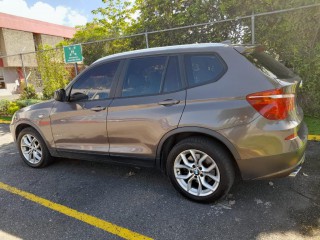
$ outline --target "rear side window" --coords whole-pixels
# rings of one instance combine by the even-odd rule
[[[263,73],[267,76],[272,78],[275,79],[275,78],[282,79],[286,79],[294,77],[295,75],[292,71],[284,66],[284,65],[277,61],[272,57],[265,52],[261,51],[255,51],[249,54],[245,54],[245,57],[252,63]]]
[[[159,94],[161,90],[161,82],[163,78],[167,57],[165,56],[158,57],[149,57],[145,58],[131,59],[128,66],[127,72],[125,76],[121,95],[126,97],[131,96],[141,96],[146,95]]]
[[[226,71],[226,67],[220,58],[220,57],[215,54],[211,54],[209,55],[185,55],[185,64],[186,68],[188,85],[191,87],[217,81],[224,73]]]

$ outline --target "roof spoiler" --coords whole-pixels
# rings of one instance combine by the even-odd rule
[[[235,50],[244,55],[253,53],[254,52],[261,52],[265,51],[265,48],[261,45],[235,45],[233,46]]]

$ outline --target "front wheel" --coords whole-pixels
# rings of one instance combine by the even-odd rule
[[[184,140],[175,145],[169,154],[167,165],[167,172],[172,183],[177,190],[183,195],[193,200],[200,202],[210,202],[218,200],[227,194],[233,183],[235,174],[230,155],[221,144],[202,137],[192,137]]]
[[[25,163],[30,166],[36,168],[44,167],[52,161],[52,158],[48,150],[44,141],[38,132],[32,128],[24,128],[19,134],[17,140],[20,155]]]

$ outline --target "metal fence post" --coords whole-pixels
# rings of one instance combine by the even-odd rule
[[[252,12],[251,19],[251,39],[252,37],[251,42],[253,44],[255,44],[255,17],[254,12]]]
[[[24,77],[26,88],[28,85],[27,76],[26,75],[25,68],[23,60],[22,54],[21,52],[20,56],[22,67]]]
[[[148,36],[148,32],[146,30],[145,34],[146,48],[149,48]]]

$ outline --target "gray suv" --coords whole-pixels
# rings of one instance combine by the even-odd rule
[[[108,161],[129,164],[157,167],[168,175],[174,187],[185,196],[193,200],[204,202],[214,201],[227,194],[237,176],[244,180],[264,179],[294,175],[298,172],[304,160],[307,140],[307,128],[303,120],[303,113],[297,102],[297,92],[301,79],[291,71],[268,55],[261,46],[238,46],[209,43],[154,48],[117,54],[99,59],[79,75],[64,89],[57,90],[53,100],[24,108],[14,115],[11,125],[11,130],[23,160],[28,165],[36,168],[45,166],[52,161],[53,157],[58,157]]]

